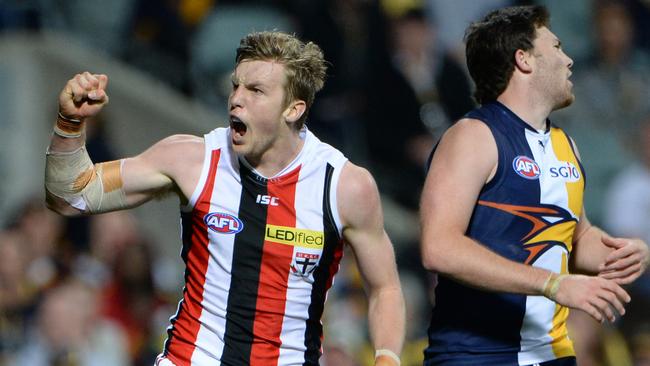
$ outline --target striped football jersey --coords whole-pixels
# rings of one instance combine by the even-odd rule
[[[265,178],[234,154],[230,146],[229,128],[218,128],[205,136],[205,156],[203,168],[197,187],[186,206],[181,211],[183,249],[181,255],[186,265],[184,291],[177,312],[172,318],[163,352],[158,358],[160,364],[190,365],[317,365],[321,354],[322,326],[320,321],[327,291],[331,286],[343,253],[342,228],[336,206],[336,188],[341,171],[347,159],[337,150],[321,141],[305,128],[301,133],[304,143],[302,150],[292,163],[274,177]]]

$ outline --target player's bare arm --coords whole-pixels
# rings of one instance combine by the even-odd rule
[[[375,365],[396,365],[394,358],[401,352],[405,329],[405,306],[397,271],[393,247],[391,242],[384,229],[382,211],[377,187],[370,173],[366,170],[348,162],[342,171],[337,191],[338,209],[344,225],[343,236],[352,248],[369,295],[369,322],[370,332],[374,347],[378,351]]]
[[[504,291],[528,294],[537,294],[549,272],[513,262],[494,253],[465,235],[478,196],[482,188],[492,177],[497,168],[498,154],[496,143],[489,129],[483,122],[472,119],[464,119],[455,124],[443,137],[435,153],[425,182],[421,204],[422,230],[422,252],[423,264],[427,269],[445,274],[457,280],[472,286],[494,291]]]
[[[498,159],[496,143],[488,127],[479,120],[465,119],[452,126],[443,137],[433,158],[425,184],[421,201],[422,239],[421,249],[424,267],[429,270],[442,273],[468,285],[486,290],[534,295],[544,295],[565,306],[584,309],[600,322],[606,318],[613,322],[615,317],[610,305],[620,313],[624,313],[623,303],[629,301],[627,293],[614,282],[595,277],[579,276],[565,276],[558,280],[549,271],[515,262],[498,255],[465,235],[477,199],[482,188],[491,178],[496,170]]]
[[[584,207],[575,231],[573,243],[574,250],[571,264],[574,270],[584,273],[597,274],[603,278],[610,279],[622,285],[631,283],[644,273],[650,263],[650,255],[647,243],[638,238],[621,238],[613,237],[598,227],[593,225],[588,219]],[[572,141],[579,159],[581,157],[574,140]]]
[[[171,136],[155,144],[140,155],[131,158],[93,164],[85,149],[84,125],[87,118],[97,115],[108,102],[106,90],[108,79],[106,75],[85,73],[77,75],[68,81],[59,96],[59,114],[47,155],[46,164],[46,192],[48,207],[62,214],[73,215],[105,212],[133,207],[162,194],[173,190],[177,191],[182,200],[192,192],[192,182],[197,182],[203,157],[203,143],[201,138],[187,135]]]
[[[636,238],[623,238],[613,237],[599,228],[590,223],[583,210],[583,214],[577,226],[573,244],[574,250],[572,257],[572,267],[577,271],[592,274],[597,274],[603,278],[610,279],[622,285],[631,283],[644,273],[650,262],[650,257],[648,246],[643,240]]]

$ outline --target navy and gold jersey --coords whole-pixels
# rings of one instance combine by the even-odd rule
[[[511,260],[546,269],[558,273],[567,273],[574,231],[582,210],[585,176],[571,140],[564,132],[547,121],[546,131],[536,131],[502,104],[495,102],[472,111],[466,117],[481,120],[490,128],[498,148],[498,168],[492,180],[484,186],[480,193],[466,233],[470,237],[498,254]],[[566,325],[569,310],[542,296],[489,292],[465,286],[441,275],[436,290],[436,301],[429,330],[429,346],[425,351],[425,365],[527,365],[574,355],[572,343],[568,337]]]

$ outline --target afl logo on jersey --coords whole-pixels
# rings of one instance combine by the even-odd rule
[[[237,217],[233,215],[225,213],[217,212],[206,214],[203,220],[210,230],[220,233],[225,234],[234,234],[238,233],[242,231],[244,226],[242,221]]]
[[[524,178],[532,180],[539,178],[541,172],[539,167],[537,163],[532,159],[526,156],[517,156],[513,161],[513,168],[517,174]]]

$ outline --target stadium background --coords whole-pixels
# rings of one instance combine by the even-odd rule
[[[151,365],[163,342],[169,317],[175,312],[183,277],[176,198],[166,197],[129,212],[106,214],[91,218],[62,219],[43,208],[44,155],[56,111],[58,91],[73,74],[85,70],[108,74],[111,103],[89,127],[88,147],[95,162],[136,154],[162,137],[175,133],[202,134],[223,124],[230,73],[238,40],[250,30],[275,29],[292,32],[320,44],[331,64],[325,89],[318,96],[307,125],[320,137],[345,152],[354,162],[369,167],[378,181],[384,205],[387,230],[395,245],[408,307],[408,335],[402,365],[420,365],[435,277],[423,271],[419,263],[417,203],[424,170],[424,161],[435,141],[452,122],[472,107],[471,86],[464,67],[462,37],[465,26],[491,9],[510,4],[540,3],[550,7],[553,31],[562,39],[564,49],[574,60],[575,105],[550,117],[577,140],[588,173],[586,208],[591,220],[618,235],[641,236],[650,241],[650,0],[507,1],[503,0],[286,0],[268,1],[166,0],[0,0],[0,365]],[[582,365],[650,365],[650,276],[646,275],[632,289],[634,298],[625,317],[613,325],[600,326],[579,320],[572,325]],[[364,296],[359,276],[349,252],[330,294],[324,320],[326,335],[324,365],[370,365],[373,355],[367,340]]]

